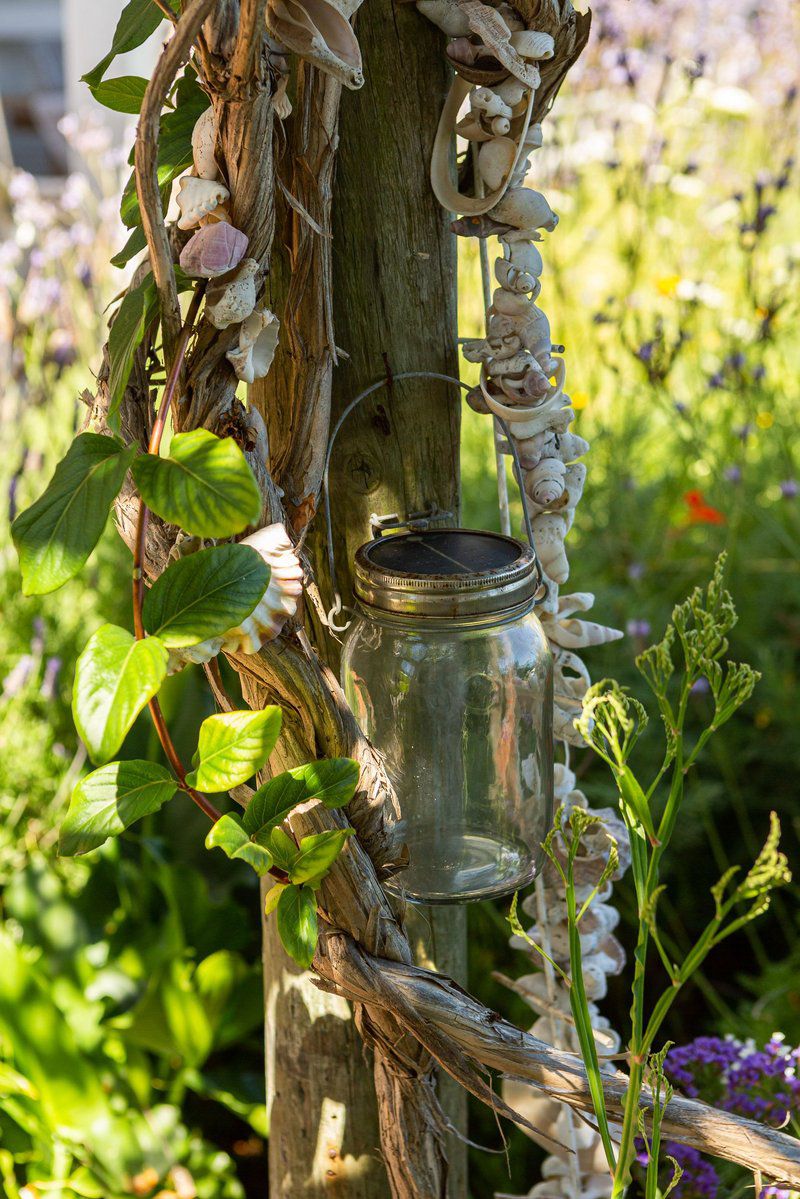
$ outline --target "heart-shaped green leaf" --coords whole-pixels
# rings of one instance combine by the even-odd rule
[[[101,846],[109,837],[119,834],[140,818],[157,811],[176,793],[176,781],[164,767],[148,761],[127,761],[106,764],[83,778],[74,789],[68,813],[60,831],[59,854],[66,856],[82,854]]]
[[[297,855],[289,872],[291,882],[297,884],[308,883],[316,885],[324,878],[339,855],[349,837],[353,835],[354,828],[329,830],[302,838]]]
[[[254,475],[238,445],[230,438],[219,438],[203,428],[175,435],[171,443],[169,457],[147,454],[140,456],[133,465],[134,480],[147,506],[164,519],[193,535],[206,538],[225,538],[240,532],[259,518],[261,507],[260,492]]]
[[[140,111],[148,81],[142,77],[136,76],[123,76],[100,82],[90,88],[93,96],[99,103],[108,108],[115,111],[137,115]]]
[[[311,888],[303,886],[287,886],[279,897],[277,905],[277,922],[279,934],[284,948],[297,964],[306,970],[311,966],[316,948],[318,929],[315,894]]]
[[[152,0],[129,0],[119,17],[115,30],[110,50],[94,69],[81,77],[91,88],[97,85],[108,67],[115,57],[136,48],[145,42],[164,20],[164,14]]]
[[[276,743],[281,728],[281,710],[271,705],[261,711],[237,711],[213,715],[205,720],[200,728],[197,769],[186,777],[189,785],[203,792],[221,792],[241,784],[263,767]]]
[[[229,629],[238,626],[251,612],[266,591],[270,575],[269,567],[253,548],[245,545],[227,544],[199,551],[175,562],[159,577],[145,597],[143,616],[146,629],[170,648],[193,645],[212,637],[220,636]]]
[[[77,661],[73,693],[73,715],[76,727],[94,762],[100,764],[108,762],[118,750],[138,714],[149,700],[158,692],[167,670],[168,651],[156,637],[137,641],[127,630],[107,623],[92,636]]]
[[[237,814],[225,814],[215,823],[207,836],[205,843],[207,848],[220,847],[230,859],[240,859],[248,863],[260,877],[266,875],[272,866],[272,857],[265,848],[251,841],[243,827],[241,819]]]
[[[25,595],[38,595],[54,591],[75,575],[87,560],[103,532],[111,504],[118,493],[136,452],[136,446],[125,447],[118,439],[87,432],[77,437],[57,467],[43,495],[12,522],[11,534],[19,556]]]
[[[258,789],[250,800],[244,816],[244,827],[259,840],[271,829],[282,822],[297,805],[316,798],[328,808],[342,807],[353,797],[359,776],[358,764],[350,759],[327,759],[301,766],[275,776]]]

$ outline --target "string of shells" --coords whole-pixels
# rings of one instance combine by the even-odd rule
[[[498,240],[499,252],[493,263],[494,284],[483,337],[463,344],[464,357],[480,366],[480,384],[467,395],[474,411],[503,418],[513,439],[522,470],[522,490],[548,591],[539,613],[554,657],[554,735],[563,745],[564,764],[556,766],[556,801],[565,811],[588,805],[568,765],[570,747],[584,744],[574,725],[591,680],[579,651],[620,638],[622,632],[583,618],[595,602],[592,593],[559,594],[570,575],[565,543],[584,489],[588,443],[571,429],[575,414],[566,390],[565,346],[553,343],[549,319],[539,301],[545,264],[538,245],[557,228],[558,217],[542,193],[526,185],[533,153],[542,145],[542,124],[532,121],[543,68],[558,50],[553,34],[538,29],[507,3],[491,6],[472,0],[417,0],[417,8],[449,37],[445,53],[457,72],[441,116],[431,163],[432,188],[443,207],[458,215],[452,227],[458,235]],[[503,1095],[542,1135],[527,1133],[551,1150],[553,1138],[566,1148],[545,1158],[541,1180],[528,1193],[541,1199],[601,1199],[610,1194],[610,1178],[598,1134],[567,1107],[537,1094],[526,1083],[506,1080]],[[624,951],[613,933],[619,915],[609,901],[612,885],[610,880],[595,898],[580,925],[585,977],[599,1053],[616,1053],[620,1040],[596,1006],[606,993],[607,978],[624,968]],[[511,944],[528,953],[538,969],[513,984],[537,1014],[531,1032],[556,1046],[578,1052],[568,993],[556,972],[520,937]],[[550,863],[521,907],[534,921],[527,934],[569,972],[567,912],[563,884]],[[611,809],[595,812],[600,819],[584,836],[576,866],[580,896],[587,898],[609,859],[610,835],[618,842],[617,878],[630,862],[624,825]],[[452,182],[450,160],[453,137],[464,138],[469,145],[473,186],[468,194]],[[557,837],[556,852],[567,853],[561,837]]]

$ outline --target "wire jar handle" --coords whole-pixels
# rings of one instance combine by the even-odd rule
[[[330,467],[333,449],[338,435],[349,416],[363,401],[384,388],[390,388],[396,382],[413,379],[430,379],[450,383],[466,391],[471,391],[471,386],[459,379],[439,372],[419,371],[409,371],[388,375],[366,388],[348,403],[336,422],[331,433],[325,457],[322,483],[326,533],[326,546],[329,570],[334,602],[326,617],[327,627],[334,633],[344,633],[349,626],[350,620],[340,626],[335,619],[344,612],[353,612],[352,608],[343,604],[338,584],[333,547],[333,536],[329,481]],[[502,417],[495,415],[494,419],[501,428],[510,448],[514,466],[514,473],[521,499],[526,536],[533,556],[539,591],[547,583],[536,550],[530,516],[525,499],[519,454],[506,422]]]

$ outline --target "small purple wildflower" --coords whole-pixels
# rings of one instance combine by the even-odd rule
[[[720,371],[718,371],[709,376],[708,383],[709,388],[713,390],[718,390],[724,387],[724,374]]]
[[[688,405],[681,401],[676,401],[674,404],[674,408],[679,415],[685,415],[688,411]]]
[[[630,619],[626,625],[626,632],[629,637],[638,638],[645,638],[649,636],[651,629],[651,625],[647,620],[641,619]]]
[[[726,481],[735,484],[740,483],[742,478],[742,471],[740,467],[734,464],[726,468],[723,474]]]
[[[638,562],[632,562],[628,565],[627,572],[628,578],[633,581],[638,581],[643,577],[646,571],[644,563]]]
[[[743,443],[747,442],[752,432],[752,425],[747,423],[734,430],[735,434]]]
[[[699,1037],[689,1044],[671,1049],[666,1058],[665,1070],[671,1081],[689,1097],[698,1098],[737,1114],[779,1127],[800,1107],[800,1080],[797,1076],[797,1067],[800,1060],[800,1047],[792,1049],[784,1045],[782,1037],[776,1033],[761,1049],[752,1041],[742,1042],[732,1037]]]
[[[52,656],[47,659],[43,678],[40,689],[40,693],[41,697],[48,701],[53,700],[57,692],[58,679],[62,666],[62,659],[57,656]]]
[[[791,499],[796,498],[800,490],[800,486],[795,478],[790,478],[781,482],[780,487],[781,494],[784,499]]]
[[[708,680],[705,676],[701,676],[693,683],[690,689],[691,693],[696,695],[707,694],[710,690],[710,685]]]

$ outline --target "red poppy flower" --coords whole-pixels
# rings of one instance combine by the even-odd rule
[[[688,524],[706,524],[721,525],[727,522],[723,513],[706,502],[702,492],[698,490],[692,490],[685,493],[683,497],[688,509]]]

